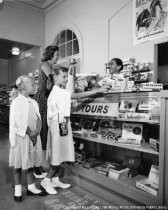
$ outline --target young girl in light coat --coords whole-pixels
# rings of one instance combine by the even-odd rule
[[[102,93],[106,91],[107,87],[104,87],[93,90],[80,93],[72,93],[65,89],[68,79],[68,69],[61,66],[55,66],[53,70],[53,75],[55,84],[49,96],[48,101],[47,118],[49,129],[48,133],[47,148],[47,156],[51,161],[51,166],[47,175],[42,181],[41,184],[48,194],[57,194],[56,188],[61,188],[65,189],[70,187],[70,184],[67,184],[60,181],[58,176],[61,163],[66,162],[74,162],[75,155],[74,154],[74,147],[71,127],[70,122],[70,115],[71,99],[85,98],[86,97],[92,96],[98,93]]]
[[[40,137],[39,135],[41,127],[41,118],[39,113],[39,109],[38,105],[35,100],[32,99],[28,96],[34,93],[34,81],[31,77],[24,75],[26,76],[21,76],[17,79],[16,84],[20,93],[16,98],[12,101],[10,109],[10,132],[9,137],[11,146],[9,156],[9,166],[14,167],[14,181],[15,181],[14,200],[17,202],[22,201],[21,182],[21,174],[22,170],[25,170],[27,177],[27,181],[28,185],[27,190],[27,195],[45,195],[47,192],[37,189],[34,183],[33,171],[32,170],[34,166],[40,166],[42,161],[42,154]]]

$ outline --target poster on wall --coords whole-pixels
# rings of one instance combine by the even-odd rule
[[[138,44],[141,43],[151,40],[163,37],[168,36],[168,0],[133,0],[133,19],[134,39],[134,44]]]

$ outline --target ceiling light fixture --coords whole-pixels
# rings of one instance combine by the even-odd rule
[[[19,48],[15,47],[13,48],[12,49],[12,55],[19,55],[20,53],[20,52]]]
[[[2,4],[4,0],[0,0],[0,4]]]

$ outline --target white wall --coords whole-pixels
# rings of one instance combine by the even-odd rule
[[[42,50],[45,44],[45,29],[44,24],[45,26],[44,16],[41,12],[37,11],[31,10],[25,7],[25,8],[18,3],[10,1],[5,1],[5,5],[0,9],[0,38],[29,44],[42,47],[41,49],[35,48],[27,52],[22,53],[20,56],[17,56],[9,60],[9,71],[5,71],[7,67],[5,62],[0,59],[0,82],[11,83],[15,81],[17,77],[22,74],[26,74],[38,68],[40,61]],[[31,53],[31,56],[25,56],[26,53]],[[3,62],[3,68],[1,67]]]
[[[56,36],[60,30],[68,28],[72,29],[77,35],[79,39],[80,45],[80,50],[82,58],[81,66],[83,67],[83,72],[97,72],[101,74],[105,72],[105,65],[104,65],[107,60],[108,46],[107,39],[108,41],[108,21],[109,17],[119,9],[127,0],[104,0],[106,1],[98,0],[69,0],[64,3],[50,11],[46,14],[45,23],[45,40],[46,40],[45,44],[47,45],[51,44]]]
[[[125,58],[132,57],[137,59],[137,61],[143,62],[150,61],[154,62],[154,44],[162,42],[168,40],[168,38],[161,39],[146,43],[141,44],[136,46],[133,45],[133,12],[132,1],[126,0],[66,0],[66,1],[50,11],[46,13],[45,24],[45,44],[48,45],[52,43],[59,31],[68,28],[70,28],[76,32],[78,36],[80,43],[80,48],[82,56],[82,60],[81,64],[83,72],[98,72],[99,74],[103,74],[105,69],[104,64],[108,59],[108,20],[114,15],[110,23],[110,58],[115,57]],[[129,3],[124,9],[120,10],[126,3]],[[116,11],[121,11],[119,13]]]
[[[45,19],[40,13],[35,14],[34,12],[23,10],[10,5],[10,2],[0,10],[0,38],[3,38],[35,45],[40,46],[46,46],[53,43],[54,39],[61,30],[68,28],[72,29],[78,37],[80,45],[81,61],[81,71],[86,72],[96,72],[103,75],[105,71],[105,63],[108,59],[108,20],[113,16],[110,23],[110,58],[115,57],[125,58],[126,57],[133,57],[137,59],[137,61],[143,62],[150,61],[154,62],[154,44],[163,42],[168,40],[168,38],[156,40],[148,43],[144,43],[136,46],[133,45],[133,14],[132,1],[126,0],[66,0],[59,5],[46,13]],[[121,10],[122,6],[129,2],[130,2],[125,8]]]
[[[14,58],[9,59],[9,83],[12,83],[16,81],[16,80],[19,76],[27,74],[39,68],[40,62],[40,49],[38,46],[27,51],[22,53],[18,56],[12,57]]]
[[[162,42],[166,42],[167,39],[168,41],[168,37],[163,38],[154,40],[152,41],[143,43],[136,45],[133,44],[133,9],[132,0],[126,7],[113,18],[112,18],[110,26],[111,26],[110,47],[111,47],[110,54],[111,57],[115,57],[128,58],[133,57],[131,58],[136,58],[137,61],[142,62],[154,61],[154,44],[157,44]]]
[[[21,42],[34,45],[41,46],[44,44],[44,16],[43,16],[39,14],[35,14],[34,12],[28,11],[21,7],[16,8],[16,6],[14,2],[10,1],[5,1],[5,5],[0,10],[0,38]]]
[[[4,59],[0,59],[0,84],[6,84],[8,81],[8,60]]]

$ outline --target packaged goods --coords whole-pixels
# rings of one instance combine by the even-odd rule
[[[86,162],[82,164],[82,166],[88,169],[96,167],[102,165],[103,162],[100,160],[93,158],[89,158],[84,161]]]
[[[92,73],[88,74],[76,74],[75,83],[75,92],[81,92],[93,89],[93,88],[97,87],[98,83],[97,85],[97,74],[95,73]]]
[[[126,168],[121,170],[116,170],[110,169],[109,174],[108,176],[110,176],[108,177],[116,180],[122,179],[120,178],[128,177],[129,169],[130,168]]]
[[[94,167],[93,170],[98,172],[99,173],[104,174],[102,175],[108,176],[109,172],[110,169],[105,165],[101,165],[101,166]]]
[[[129,169],[129,173],[128,176],[132,178],[133,177],[137,175],[138,173],[139,168],[141,163],[141,159],[137,157],[133,157],[127,156],[124,158],[123,165],[127,166],[130,170]]]
[[[122,100],[120,104],[119,111],[119,112],[123,113],[121,112],[135,112],[138,104],[138,100]]]
[[[159,147],[160,143],[159,145],[159,140],[151,138],[150,137],[149,141],[151,148],[156,151],[159,152]]]
[[[122,123],[117,121],[112,121],[109,119],[105,120],[101,120],[99,125],[99,129],[98,131],[100,135],[101,133],[101,137],[102,139],[106,138],[104,139],[114,140],[114,141],[121,137],[122,131]]]
[[[128,123],[124,122],[123,125],[122,133],[122,137],[120,138],[127,140],[135,141],[140,142],[142,139],[143,124],[137,123]]]
[[[155,196],[157,196],[158,190],[159,177],[159,173],[158,166],[152,165],[151,168],[149,175],[147,179],[140,180],[136,182],[136,187],[137,187]]]

